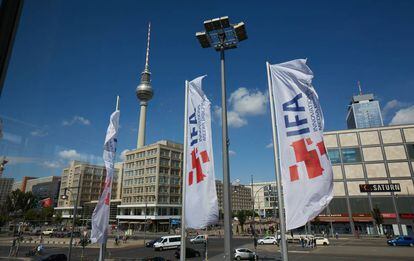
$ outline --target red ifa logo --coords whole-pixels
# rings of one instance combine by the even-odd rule
[[[191,153],[192,170],[193,169],[195,169],[196,173],[196,180],[197,184],[204,180],[204,176],[205,178],[206,176],[203,172],[202,167],[200,162],[205,163],[209,162],[209,159],[208,154],[206,150],[200,152],[200,157],[198,157],[198,152],[197,148],[194,148],[194,149]],[[194,174],[193,170],[189,171],[188,180],[190,187],[193,183],[194,179]],[[201,156],[201,161],[200,159]]]
[[[308,150],[306,144],[310,145],[314,142],[309,138],[301,139],[292,143],[291,145],[294,150],[296,161],[295,163],[304,162],[305,164],[309,180],[322,175],[324,170],[321,165],[321,163],[316,149]],[[296,164],[289,167],[290,176],[290,180],[293,181],[299,180],[298,166]],[[326,149],[323,141],[316,143],[316,146],[319,151],[321,156],[326,154]]]
[[[109,206],[110,199],[111,195],[111,179],[109,179],[106,183],[105,181],[104,192],[106,188],[107,190],[107,192],[106,196],[104,200],[104,204],[105,204]]]

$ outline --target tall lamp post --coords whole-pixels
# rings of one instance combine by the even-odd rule
[[[72,248],[73,242],[73,237],[76,219],[77,212],[78,208],[79,197],[80,191],[80,178],[82,177],[79,177],[79,180],[78,187],[65,188],[64,190],[64,194],[60,197],[64,200],[68,199],[67,193],[68,191],[72,193],[71,189],[77,189],[77,194],[73,212],[72,226],[71,231],[70,238],[70,242],[68,252],[68,261],[72,260],[71,259]]]
[[[228,16],[217,18],[210,20],[204,21],[204,25],[205,31],[196,33],[196,36],[203,48],[213,47],[215,50],[220,52],[221,68],[221,81],[222,103],[222,146],[223,168],[223,194],[224,198],[223,202],[224,216],[224,246],[225,260],[231,260],[232,249],[231,244],[232,235],[231,226],[231,206],[230,181],[228,151],[229,141],[228,136],[227,115],[226,94],[225,71],[225,58],[224,54],[225,50],[236,48],[239,42],[247,39],[247,36],[244,23],[242,22],[234,25],[230,23],[229,19]]]

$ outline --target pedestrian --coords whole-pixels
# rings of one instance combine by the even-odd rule
[[[335,238],[338,239],[339,235],[338,236],[338,232],[335,233]]]
[[[313,247],[316,248],[316,238],[313,238]]]
[[[301,236],[300,241],[301,247],[304,248],[304,238],[302,237]]]
[[[118,233],[115,237],[115,245],[117,245],[118,247],[119,241],[119,236]]]

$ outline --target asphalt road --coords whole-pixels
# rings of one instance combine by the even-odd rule
[[[385,244],[385,239],[371,239],[367,240],[363,239],[356,240],[352,239],[345,239],[341,240],[331,240],[331,245],[326,247],[320,246],[315,249],[303,248],[296,243],[289,245],[289,261],[326,260],[332,261],[365,260],[372,261],[377,260],[381,261],[400,260],[414,260],[414,248],[406,247],[390,247]],[[144,258],[160,256],[170,260],[176,260],[174,256],[175,250],[155,251],[151,248],[139,247],[131,245],[126,247],[109,249],[107,257],[114,260],[125,261],[139,260]],[[279,247],[272,245],[259,245],[257,250],[260,260],[280,260],[280,256]],[[222,260],[222,255],[224,246],[223,239],[211,238],[208,247],[209,260]],[[253,250],[253,244],[251,239],[239,239],[235,238],[233,242],[234,247],[247,247]],[[96,260],[98,255],[98,249],[94,248],[85,248],[85,260]],[[46,247],[46,253],[67,253],[67,247],[59,246],[57,247]],[[81,248],[73,248],[72,260],[81,260]],[[6,246],[0,246],[0,257],[7,257],[10,248]],[[19,256],[23,256],[31,247],[25,246],[20,248],[20,252]],[[204,255],[203,245],[190,246],[199,250]],[[204,260],[201,258],[193,258],[189,260]]]

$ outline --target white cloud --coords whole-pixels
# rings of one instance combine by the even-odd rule
[[[266,148],[273,148],[273,142],[270,142],[270,143],[266,145]]]
[[[383,118],[387,117],[388,115],[394,111],[402,108],[405,107],[409,106],[409,104],[405,102],[397,101],[399,100],[393,99],[395,100],[388,101],[385,106],[384,106],[382,110],[382,114]]]
[[[232,156],[236,155],[236,152],[232,150],[229,150],[229,155]]]
[[[242,87],[233,92],[230,96],[229,101],[229,109],[227,114],[228,122],[229,127],[239,128],[248,124],[247,116],[251,116],[264,114],[266,112],[267,98],[267,94],[265,94],[260,91],[250,91],[246,88]],[[213,113],[216,118],[221,119],[221,107],[217,106],[214,106]]]
[[[242,87],[233,92],[230,96],[229,101],[233,111],[241,115],[260,115],[265,113],[266,111],[267,99],[267,95],[259,91],[250,91],[246,88]]]
[[[120,155],[120,158],[123,163],[126,159],[126,153],[130,151],[127,149],[126,149],[122,151]]]
[[[41,164],[41,165],[45,167],[50,169],[61,168],[63,167],[61,163],[60,162],[52,161],[46,161]]]
[[[38,129],[36,130],[35,130],[29,133],[33,136],[36,137],[44,137],[48,135],[48,132],[44,130]]]
[[[72,149],[68,150],[64,150],[59,152],[58,155],[63,159],[69,160],[73,160],[80,159],[81,157],[81,156],[76,150]]]
[[[76,124],[85,125],[87,126],[91,124],[90,120],[87,119],[81,116],[75,116],[70,120],[63,120],[62,123],[63,126],[70,126]]]
[[[243,118],[242,117],[241,115],[233,111],[229,111],[227,115],[228,126],[238,128],[247,125],[247,120]]]
[[[403,124],[414,123],[414,105],[412,106],[398,110],[393,117],[390,122],[390,125],[394,125]]]

